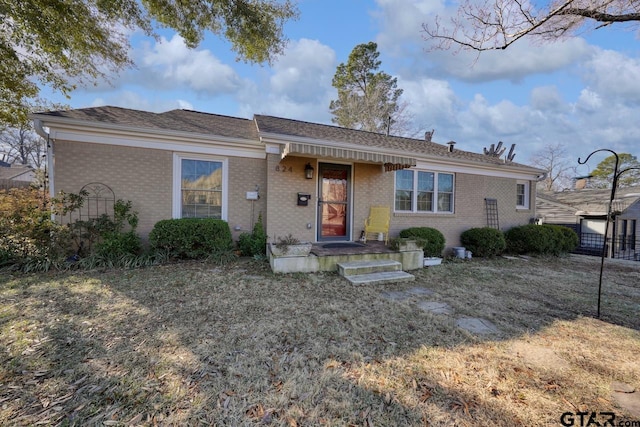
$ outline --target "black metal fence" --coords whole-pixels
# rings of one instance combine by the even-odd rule
[[[580,242],[579,246],[573,253],[597,256],[601,256],[604,244],[606,244],[605,253],[613,258],[640,261],[640,249],[637,244],[635,235],[619,235],[607,238],[605,243],[604,235],[596,233],[580,233]]]

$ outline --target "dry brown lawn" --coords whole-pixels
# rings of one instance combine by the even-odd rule
[[[565,258],[475,260],[448,263],[416,272],[415,283],[354,287],[335,274],[272,275],[266,264],[245,260],[223,267],[199,263],[177,264],[138,270],[117,270],[28,275],[0,274],[0,425],[126,425],[423,426],[530,426],[559,425],[562,412],[614,412],[618,420],[640,420],[640,416],[619,406],[610,393],[614,380],[640,389],[640,263],[607,262],[603,282],[602,319],[595,319],[599,258],[573,256]],[[499,334],[477,336],[458,328],[454,320],[462,316],[479,317],[496,324]],[[380,294],[418,287],[434,291],[431,295],[395,301]],[[422,300],[447,303],[453,314],[433,314],[418,308]]]

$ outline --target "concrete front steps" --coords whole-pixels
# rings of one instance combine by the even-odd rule
[[[415,280],[414,276],[402,270],[402,262],[386,259],[380,259],[378,260],[369,260],[342,262],[337,264],[339,274],[353,284],[361,285],[368,284],[378,284],[402,282]]]

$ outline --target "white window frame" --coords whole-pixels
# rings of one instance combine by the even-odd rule
[[[182,160],[196,160],[222,163],[222,198],[221,219],[227,221],[228,219],[228,159],[212,156],[188,154],[178,153],[174,153],[173,158],[173,180],[172,203],[172,216],[175,220],[181,218],[182,212],[181,194],[182,190],[181,184],[182,166]]]
[[[395,201],[397,188],[397,174],[394,173],[394,182],[393,195],[394,199],[393,204],[394,208],[394,212],[401,213],[432,214],[455,214],[456,174],[451,172],[438,171],[423,169],[412,169],[408,171],[413,172],[413,181],[412,198],[411,202],[412,210],[397,210]],[[417,210],[418,182],[418,172],[425,172],[434,174],[434,189],[433,210],[429,211]],[[438,211],[438,183],[440,174],[452,175],[452,190],[451,211]]]
[[[530,188],[531,184],[530,181],[517,180],[516,185],[516,209],[521,209],[526,210],[530,209]],[[518,186],[523,184],[524,188],[524,204],[522,205],[518,204]]]

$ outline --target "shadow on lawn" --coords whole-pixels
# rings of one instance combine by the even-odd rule
[[[478,416],[497,425],[534,425],[538,422],[515,408],[520,402],[499,397],[508,391],[487,385],[479,393],[459,386],[461,372],[444,366],[435,371],[402,364],[411,357],[438,367],[439,349],[474,348],[484,342],[505,341],[539,331],[560,319],[571,320],[590,313],[591,291],[569,295],[566,288],[541,293],[540,283],[549,277],[523,276],[517,267],[492,264],[469,274],[469,265],[451,265],[448,269],[420,271],[414,284],[372,288],[351,286],[333,274],[273,276],[263,265],[239,263],[222,269],[197,263],[133,271],[116,271],[45,276],[37,280],[21,278],[3,280],[3,307],[9,307],[0,318],[2,329],[1,421],[20,425],[43,424],[170,425],[255,425],[411,425],[459,423],[473,425]],[[381,290],[403,290],[417,285],[434,291],[431,297],[450,304],[456,315],[437,315],[421,311],[413,301],[393,302],[380,297]],[[455,316],[482,316],[498,325],[499,336],[478,337],[456,328]],[[627,319],[617,303],[606,302],[613,323],[638,330],[638,319]],[[483,348],[479,348],[465,369],[500,369],[499,361],[482,361]],[[514,384],[536,381],[526,369],[515,370]],[[532,288],[509,289],[508,284],[516,280],[528,280]],[[451,283],[455,269],[467,269],[467,274],[456,276],[462,283]],[[495,267],[501,272],[505,285],[495,282]]]

